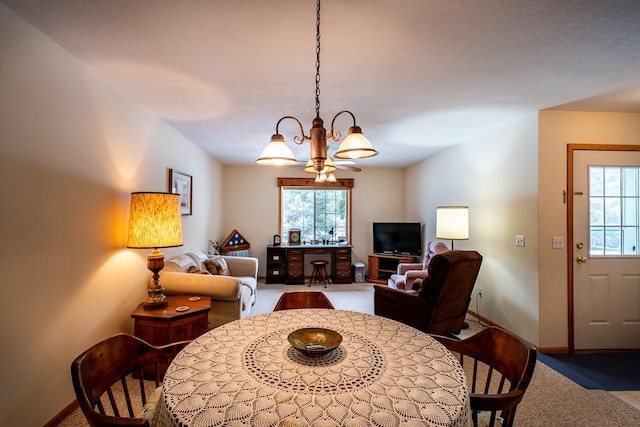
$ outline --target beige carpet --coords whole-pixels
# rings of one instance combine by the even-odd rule
[[[538,362],[530,385],[517,411],[515,425],[521,427],[554,426],[588,426],[607,427],[640,426],[640,411],[609,393],[601,390],[587,390],[542,363]],[[329,285],[326,290],[320,285],[314,285],[310,288],[305,285],[268,285],[260,283],[258,287],[258,298],[252,312],[253,315],[266,313],[272,311],[280,295],[285,291],[319,290],[326,294],[336,309],[341,309],[373,313],[373,286],[369,284]],[[59,425],[64,427],[89,426],[78,409]],[[460,335],[474,334],[482,327],[475,319],[469,318],[470,328]]]

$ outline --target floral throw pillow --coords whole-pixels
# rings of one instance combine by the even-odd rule
[[[230,275],[228,267],[226,262],[224,258],[220,257],[214,257],[208,259],[204,261],[204,265],[209,272],[214,275],[224,275],[226,276]]]
[[[187,273],[200,274],[207,274],[207,275],[211,274],[209,271],[203,270],[200,269],[195,266],[191,266],[187,269]]]

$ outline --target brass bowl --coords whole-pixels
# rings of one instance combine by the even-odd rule
[[[336,349],[342,343],[342,336],[337,332],[329,329],[319,328],[303,328],[292,332],[288,336],[288,340],[292,347],[298,351],[306,355],[324,355]]]

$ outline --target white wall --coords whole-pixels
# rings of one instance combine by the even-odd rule
[[[537,177],[538,173],[537,148],[538,133],[536,114],[490,133],[482,138],[450,149],[407,169],[406,184],[407,215],[415,217],[426,224],[427,241],[435,238],[435,215],[437,205],[469,205],[470,239],[466,241],[455,241],[455,249],[475,249],[483,255],[483,262],[470,309],[477,311],[475,294],[479,285],[485,289],[479,309],[481,315],[535,343],[538,343],[538,284],[537,263],[538,237]],[[526,246],[522,248],[514,245],[515,234],[525,235]]]
[[[539,157],[540,161],[539,192],[539,233],[541,244],[539,269],[540,275],[540,346],[554,348],[566,348],[568,344],[568,314],[567,257],[566,244],[564,249],[550,249],[552,236],[567,236],[567,212],[562,193],[566,190],[567,158],[567,144],[603,144],[640,145],[640,114],[617,113],[541,111],[539,127]]]
[[[223,211],[224,222],[223,233],[214,237],[222,242],[233,229],[237,229],[251,244],[250,255],[260,259],[259,276],[265,276],[266,245],[271,244],[273,235],[279,232],[279,189],[277,183],[277,177],[310,177],[311,175],[292,169],[263,166],[233,166],[229,165],[224,167],[224,204],[219,208]],[[352,226],[353,262],[357,261],[356,257],[366,264],[368,254],[373,251],[372,221],[405,221],[404,198],[403,190],[405,183],[404,170],[396,168],[367,168],[364,159],[360,164],[364,170],[357,173],[339,170],[336,174],[342,178],[354,178],[354,186],[352,193]]]
[[[146,251],[125,249],[129,195],[133,191],[167,191],[169,167],[194,175],[194,216],[183,217],[185,247],[164,250],[166,257],[181,251],[206,248],[207,236],[221,231],[221,213],[212,207],[222,204],[221,165],[160,121],[152,117],[54,43],[0,5],[0,192],[3,196],[0,206],[0,264],[3,307],[0,311],[0,334],[4,344],[0,366],[0,418],[6,426],[42,426],[74,399],[69,367],[72,359],[91,344],[120,331],[132,331],[131,312],[146,295]]]

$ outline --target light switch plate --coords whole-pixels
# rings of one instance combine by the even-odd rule
[[[552,248],[555,249],[560,249],[564,248],[564,238],[561,236],[553,236],[552,239]]]

